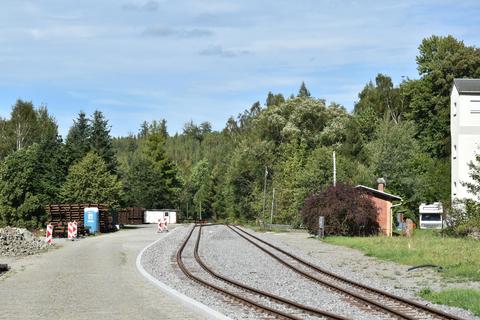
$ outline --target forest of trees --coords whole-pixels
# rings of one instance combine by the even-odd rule
[[[402,196],[405,208],[414,211],[420,202],[450,201],[450,157],[449,96],[454,78],[480,78],[480,50],[450,36],[433,36],[422,40],[416,60],[419,79],[405,79],[396,86],[388,75],[378,74],[359,94],[353,112],[348,112],[342,105],[313,97],[303,82],[297,94],[287,95],[268,92],[264,102],[256,102],[236,117],[230,117],[222,131],[213,131],[210,122],[199,123],[187,122],[182,132],[169,137],[166,120],[144,122],[138,132],[125,137],[111,137],[108,122],[99,110],[89,118],[81,111],[64,141],[59,137],[55,121],[44,106],[36,108],[29,102],[18,100],[14,106],[9,119],[0,119],[0,225],[10,224],[34,227],[46,221],[41,205],[54,202],[104,202],[114,206],[138,206],[148,208],[179,208],[184,216],[247,221],[269,218],[273,187],[275,191],[274,223],[301,223],[299,213],[307,196],[330,185],[332,181],[332,151],[336,152],[338,182],[373,186],[378,177],[386,178],[386,191]],[[87,191],[86,182],[90,181],[96,192]],[[263,198],[265,182],[267,198]]]

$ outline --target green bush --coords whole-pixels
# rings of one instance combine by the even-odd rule
[[[447,214],[448,218],[447,222],[448,224],[447,228],[442,231],[446,235],[463,237],[466,236],[471,236],[476,234],[480,232],[480,203],[470,199],[465,199],[460,201],[455,202],[453,206],[447,210]]]

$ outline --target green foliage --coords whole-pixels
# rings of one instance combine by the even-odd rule
[[[474,197],[476,198],[456,199],[448,211],[449,223],[448,228],[443,232],[446,234],[452,234],[456,236],[471,236],[480,240],[480,153],[477,153],[474,160],[469,163],[469,169],[470,181],[465,182],[461,182]]]
[[[324,100],[299,98],[289,99],[284,104],[270,106],[259,113],[254,122],[255,128],[262,140],[268,140],[277,144],[295,141],[305,141],[309,145],[313,145],[320,140],[321,133],[327,123],[328,113]]]
[[[108,121],[100,110],[96,110],[92,116],[92,119],[88,119],[83,111],[80,112],[76,121],[74,119],[74,124],[69,130],[66,141],[66,147],[68,159],[68,163],[71,165],[76,163],[85,157],[88,152],[93,151],[97,153],[105,162],[108,168],[112,173],[116,173],[117,169],[117,160],[113,146],[113,141],[110,135],[110,129],[108,125]]]
[[[115,167],[117,166],[115,154],[112,145],[112,140],[110,136],[110,129],[108,125],[108,122],[101,111],[96,110],[93,115],[93,118],[91,122],[91,128],[89,140],[90,144],[90,150],[96,152],[104,161],[109,171],[115,173],[117,168]]]
[[[210,198],[212,186],[212,182],[208,160],[202,159],[192,168],[191,175],[189,180],[189,184],[191,188],[193,196],[193,202],[198,209],[197,214],[198,212],[197,218],[207,218],[207,216],[202,213],[205,208],[205,202]]]
[[[172,208],[178,205],[178,195],[180,187],[180,182],[175,164],[169,158],[165,150],[165,142],[168,137],[167,129],[165,120],[143,123],[138,137],[132,136],[124,138],[115,139],[114,144],[120,166],[120,175],[124,185],[125,195],[123,202],[125,206],[133,206],[149,208]]]
[[[97,203],[106,204],[113,207],[119,206],[122,195],[122,184],[115,175],[110,172],[106,164],[102,158],[94,152],[89,152],[81,161],[70,167],[68,175],[65,182],[62,187],[60,194],[63,201],[69,203]]]
[[[12,153],[35,143],[39,143],[43,140],[53,136],[56,140],[57,128],[54,118],[50,117],[46,108],[42,107],[35,109],[32,102],[17,100],[11,111],[10,119],[0,119],[0,161]]]
[[[11,225],[31,228],[39,226],[44,222],[46,217],[42,206],[49,202],[57,200],[60,186],[64,180],[66,172],[66,164],[64,160],[64,148],[57,134],[57,126],[54,120],[48,113],[47,109],[42,107],[35,111],[32,104],[18,100],[12,111],[12,119],[4,121],[4,125],[11,128],[2,132],[2,142],[10,141],[12,146],[4,148],[10,153],[0,164],[0,225]]]
[[[72,126],[69,131],[66,140],[66,148],[68,156],[69,162],[71,164],[75,163],[82,159],[90,150],[90,142],[91,128],[89,122],[90,121],[86,118],[86,114],[81,110],[77,119]]]
[[[285,99],[282,94],[274,94],[271,92],[269,92],[267,96],[266,103],[265,103],[267,107],[270,106],[275,105],[279,105],[285,102]]]
[[[433,36],[423,40],[419,48],[417,59],[418,70],[421,77],[419,80],[410,80],[403,84],[402,88],[409,103],[407,118],[413,120],[417,125],[416,137],[420,139],[422,149],[432,156],[438,158],[448,157],[450,153],[450,115],[449,98],[454,78],[480,78],[480,52],[478,48],[465,46],[465,44],[451,36]]]
[[[475,159],[468,164],[469,168],[469,174],[471,181],[465,182],[461,182],[468,190],[470,194],[476,195],[478,201],[479,200],[480,202],[480,150],[475,154]]]
[[[376,113],[373,108],[366,108],[356,113],[345,123],[345,129],[344,133],[345,137],[345,141],[340,148],[342,152],[349,155],[353,158],[363,161],[367,160],[368,153],[365,149],[366,144],[373,139],[376,128],[381,120]]]
[[[297,96],[299,97],[306,98],[310,97],[310,95],[311,95],[304,82],[302,82],[302,83]]]
[[[125,201],[128,206],[142,207],[147,208],[165,208],[172,207],[171,202],[169,202],[174,200],[167,197],[168,193],[163,179],[163,175],[161,171],[156,170],[153,162],[145,156],[140,155],[136,155],[133,159],[128,171],[123,180],[125,185]]]
[[[360,100],[356,103],[354,111],[357,115],[368,110],[373,110],[378,118],[382,118],[389,119],[398,124],[401,120],[406,106],[405,99],[399,88],[394,87],[393,83],[390,77],[382,74],[378,74],[375,80],[375,85],[370,81],[365,87],[359,95]]]
[[[390,121],[382,121],[375,132],[375,139],[370,142],[366,146],[370,165],[373,169],[376,176],[385,178],[387,185],[391,190],[400,191],[410,191],[412,194],[404,194],[410,197],[415,192],[415,185],[417,178],[415,171],[417,167],[413,162],[420,152],[417,142],[414,137],[415,129],[413,124],[409,122],[402,122],[396,125]]]
[[[34,145],[23,149],[7,157],[0,168],[0,211],[1,219],[0,223],[3,225],[12,225],[28,227],[35,227],[40,224],[44,217],[40,201],[38,186],[35,179],[38,155],[38,145]]]
[[[330,243],[351,247],[363,251],[366,255],[385,260],[392,261],[412,266],[424,264],[433,264],[442,266],[445,270],[440,274],[449,279],[480,280],[480,241],[467,238],[451,238],[438,236],[438,233],[431,230],[415,230],[413,237],[409,238],[403,237],[396,237],[390,238],[382,236],[372,237],[329,237],[324,240]]]
[[[51,201],[57,200],[58,195],[58,191],[64,177],[63,166],[61,159],[55,152],[61,152],[61,146],[53,144],[34,144],[14,153],[6,158],[0,167],[0,225],[10,225],[26,227],[30,228],[39,226],[44,222],[46,217],[42,206]]]
[[[464,309],[469,310],[475,315],[480,316],[480,291],[475,289],[457,288],[447,289],[437,292],[435,292],[428,288],[425,288],[420,291],[419,295],[423,298],[434,303],[439,304],[447,305],[455,307],[459,307]]]

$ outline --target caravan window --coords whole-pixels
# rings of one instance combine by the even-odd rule
[[[424,221],[441,221],[441,215],[439,214],[421,214],[421,220]]]

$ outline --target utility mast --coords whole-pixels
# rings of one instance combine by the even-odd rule
[[[336,158],[335,151],[333,151],[333,185],[335,188],[336,184]]]

